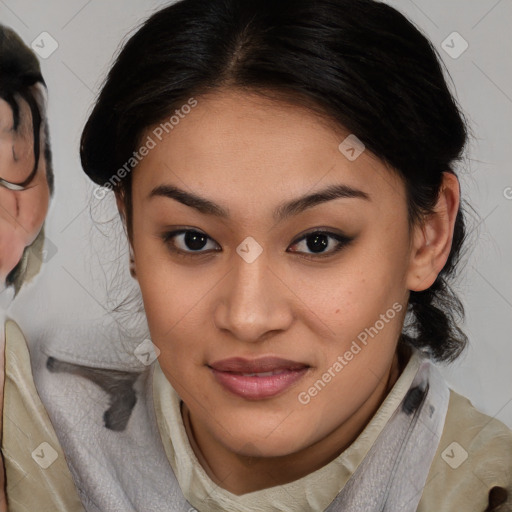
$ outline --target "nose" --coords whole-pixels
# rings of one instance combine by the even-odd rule
[[[233,255],[233,268],[223,281],[221,294],[216,308],[214,317],[217,328],[231,333],[237,340],[245,342],[255,342],[262,341],[273,333],[288,330],[293,320],[293,313],[291,307],[291,303],[287,300],[286,287],[276,276],[276,272],[272,270],[266,257],[264,251],[254,262],[248,263],[236,254]]]

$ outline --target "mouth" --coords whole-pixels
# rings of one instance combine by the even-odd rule
[[[208,366],[217,382],[230,393],[248,400],[259,400],[276,396],[284,392],[304,376],[309,371],[309,365],[295,361],[273,357],[264,357],[258,359],[250,360],[239,358],[232,358],[212,363]]]

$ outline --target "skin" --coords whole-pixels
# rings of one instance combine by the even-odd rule
[[[436,211],[424,224],[408,231],[405,185],[387,166],[367,151],[351,163],[337,148],[349,133],[302,108],[227,89],[197,99],[199,104],[139,163],[132,176],[133,214],[132,246],[135,274],[141,288],[153,343],[160,349],[159,363],[164,373],[184,401],[185,426],[196,456],[212,480],[233,494],[242,494],[297,480],[333,460],[355,439],[375,413],[400,374],[396,349],[410,290],[424,290],[432,284],[448,258],[459,199],[459,186],[456,177],[446,172]],[[308,373],[284,393],[264,400],[248,400],[229,393],[217,383],[206,364],[230,357],[257,358],[268,354],[309,364]],[[349,347],[358,334],[376,322],[396,302],[404,307],[306,406],[297,400],[298,393],[308,390]],[[276,223],[271,214],[278,205],[333,184],[345,184],[365,192],[371,199],[347,198],[325,202]],[[229,218],[219,219],[167,197],[149,197],[152,190],[159,185],[173,185],[217,203],[230,213]],[[355,238],[335,254],[336,239],[330,239],[326,259],[316,256],[299,237],[320,228]],[[180,256],[170,250],[173,246],[193,254],[181,235],[165,241],[165,234],[181,227],[198,230],[210,237],[199,256]],[[250,265],[236,253],[237,246],[250,235],[264,250]],[[126,215],[121,197],[117,197],[121,214]]]
[[[0,280],[3,284],[8,274],[19,262],[25,248],[33,242],[42,228],[48,209],[50,194],[46,176],[46,166],[43,149],[40,153],[38,171],[26,190],[14,191],[0,186]],[[20,101],[20,126],[16,133],[13,129],[13,113],[8,103],[0,98],[0,176],[8,181],[21,182],[29,175],[33,168],[34,164],[32,118],[29,106],[25,101]],[[41,148],[44,148],[44,133],[41,133]]]

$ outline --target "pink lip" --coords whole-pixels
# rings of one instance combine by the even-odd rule
[[[227,390],[243,398],[255,400],[272,397],[283,392],[302,377],[308,370],[309,366],[298,362],[275,357],[264,357],[253,360],[249,360],[241,358],[231,358],[213,363],[209,366],[216,380]],[[262,376],[251,376],[242,374],[251,373],[260,374],[269,372],[276,372],[272,375]]]

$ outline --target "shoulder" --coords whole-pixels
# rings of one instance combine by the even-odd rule
[[[4,326],[5,348],[5,366],[6,392],[7,394],[8,384],[13,384],[15,385],[28,383],[32,386],[32,375],[30,355],[26,339],[22,331],[16,322],[10,319],[6,319]]]
[[[450,399],[442,436],[425,485],[418,512],[436,511],[443,512],[462,510],[469,512],[512,511],[512,431],[500,421],[477,410],[467,398],[450,389]]]
[[[31,379],[32,375],[30,368],[30,356],[27,343],[24,335],[17,323],[11,319],[7,319],[4,324],[4,336],[5,342],[4,346],[5,354],[5,374],[6,382],[12,382],[14,376],[23,380]]]
[[[36,389],[32,374],[30,354],[26,339],[18,325],[13,320],[6,320],[5,325],[5,382],[3,414],[3,431],[1,441],[1,451],[4,459],[6,483],[6,493],[9,504],[9,511],[28,510],[52,510],[56,512],[82,512],[83,508],[79,499],[61,447],[49,417]]]

